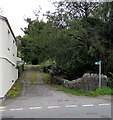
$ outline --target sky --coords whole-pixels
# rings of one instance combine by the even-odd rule
[[[36,18],[33,12],[34,11],[36,10],[37,12],[39,9],[39,5],[42,9],[41,8],[40,18],[41,19],[43,18],[42,14],[47,13],[45,12],[49,10],[53,12],[54,12],[55,8],[53,4],[51,3],[54,1],[61,1],[59,0],[0,0],[0,15],[2,15],[6,17],[7,17],[8,20],[13,31],[15,35],[16,36],[20,35],[23,36],[24,34],[21,29],[22,28],[23,28],[27,27],[27,23],[24,20],[24,19],[29,18],[33,19],[32,20],[36,19]],[[66,0],[69,1],[74,1],[72,0]]]
[[[46,11],[51,10],[49,11],[54,11],[55,9],[52,3],[52,2],[56,0],[0,0],[0,14],[6,17],[7,17],[8,20],[13,31],[15,35],[16,36],[20,35],[23,36],[24,34],[21,29],[22,28],[27,27],[27,23],[24,20],[24,19],[29,18],[33,19],[32,20],[36,19],[36,18],[33,12],[34,10],[38,11],[40,8],[41,6],[42,10],[41,8],[40,19],[44,18],[43,17],[42,14],[46,13]]]

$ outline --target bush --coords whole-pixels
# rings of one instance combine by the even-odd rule
[[[55,64],[55,61],[49,60],[46,61],[42,63],[41,64],[41,68],[43,72],[48,73],[49,73],[49,72]]]
[[[113,89],[113,73],[109,72],[109,75],[108,86],[109,87]]]

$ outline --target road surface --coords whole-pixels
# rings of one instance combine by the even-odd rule
[[[40,71],[37,71],[37,81],[36,79],[37,85],[34,85],[36,86],[31,85],[30,77],[31,73],[34,69],[35,68],[29,67],[24,81],[23,80],[23,85],[22,94],[18,97],[14,99],[7,99],[3,101],[2,106],[0,109],[0,111],[2,115],[3,118],[111,118],[111,96],[106,96],[92,97],[80,96],[76,96],[64,93],[64,92],[59,91],[58,92],[56,88],[50,86],[43,83],[42,78]]]

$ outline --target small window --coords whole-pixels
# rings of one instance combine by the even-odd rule
[[[10,31],[8,29],[8,34],[10,34]]]
[[[9,52],[10,50],[10,48],[6,48],[8,49]]]
[[[7,37],[8,41],[8,48],[7,48],[10,52],[10,40],[9,42],[10,36],[10,32],[8,28],[8,39]]]

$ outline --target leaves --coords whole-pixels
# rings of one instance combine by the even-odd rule
[[[24,29],[25,34],[22,38],[18,38],[20,39],[19,47],[20,46],[19,50],[20,50],[24,60],[27,62],[31,62],[37,64],[39,64],[48,60],[53,61],[55,61],[55,65],[63,70],[62,75],[64,77],[71,80],[77,78],[81,76],[86,72],[90,71],[91,72],[98,72],[97,68],[98,67],[93,64],[96,61],[102,60],[104,64],[103,69],[104,69],[103,74],[113,70],[112,66],[113,62],[112,63],[113,55],[113,45],[112,47],[113,42],[112,37],[113,39],[112,30],[113,26],[113,22],[111,18],[110,17],[112,13],[112,6],[108,3],[99,3],[69,2],[63,2],[65,3],[59,2],[61,3],[55,3],[55,4],[57,8],[55,12],[54,13],[48,12],[47,11],[46,15],[48,19],[48,22],[46,23],[42,21],[28,19],[26,20],[28,23],[28,27]],[[105,7],[107,12],[110,12],[110,16],[106,17],[107,15],[103,16],[103,12],[105,9]],[[106,7],[110,5],[110,9]]]

